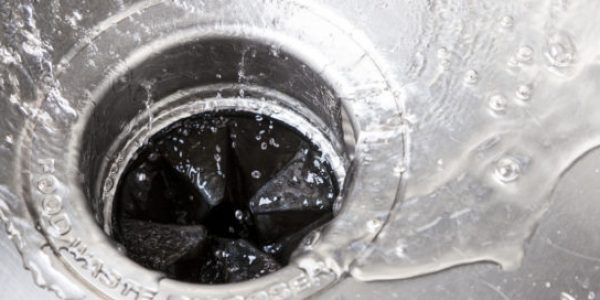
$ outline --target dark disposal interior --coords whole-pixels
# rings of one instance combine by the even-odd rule
[[[113,218],[115,239],[125,247],[129,258],[148,268],[164,272],[168,278],[197,283],[214,284],[237,282],[256,278],[277,270],[287,264],[292,253],[308,233],[332,219],[333,215],[333,203],[338,194],[338,186],[328,162],[324,160],[318,148],[296,130],[268,116],[237,112],[210,112],[180,120],[156,134],[139,150],[122,175],[117,190]]]

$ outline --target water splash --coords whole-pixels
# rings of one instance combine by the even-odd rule
[[[48,290],[52,292],[60,299],[72,300],[85,298],[85,293],[72,283],[71,279],[67,277],[62,273],[56,270],[49,255],[35,245],[39,245],[42,238],[29,221],[18,218],[11,210],[8,204],[17,200],[16,196],[9,191],[6,186],[0,186],[0,221],[4,224],[8,237],[14,244],[17,250],[22,257],[24,268],[31,271],[34,283],[40,287]]]
[[[595,114],[600,108],[594,100],[600,91],[600,87],[596,82],[600,72],[598,47],[593,43],[600,38],[595,24],[573,21],[577,19],[594,20],[598,3],[563,5],[566,1],[538,1],[527,6],[517,1],[485,1],[479,2],[453,1],[434,1],[422,15],[426,16],[410,36],[390,36],[397,40],[415,40],[405,49],[395,42],[389,55],[394,57],[404,53],[418,53],[418,65],[406,84],[410,91],[409,109],[414,118],[409,129],[412,133],[410,161],[396,172],[399,176],[407,172],[406,191],[387,224],[378,219],[350,226],[366,226],[371,231],[382,230],[375,245],[355,245],[368,250],[353,266],[352,275],[363,280],[402,278],[425,274],[460,264],[484,260],[496,261],[506,268],[516,267],[522,257],[522,245],[549,204],[547,196],[562,173],[577,157],[599,144],[599,126]],[[35,13],[26,1],[18,8],[17,19],[10,22],[19,35],[8,43],[2,40],[0,44],[0,56],[3,66],[14,66],[1,78],[3,87],[12,86],[6,98],[27,116],[35,115],[35,108],[27,102],[51,90],[53,68],[50,44],[42,39],[34,19]],[[56,115],[76,117],[57,91],[51,99]],[[4,220],[19,249],[24,249],[22,237],[8,218],[9,210],[0,210]],[[245,82],[244,56],[240,57],[238,81]],[[45,259],[39,258],[29,268],[36,271],[36,264],[48,264]],[[322,268],[319,262],[309,262],[307,269]],[[71,23],[82,22],[75,14],[66,20]],[[49,279],[35,281],[44,286],[51,286]],[[184,10],[188,2],[176,1]],[[269,141],[268,146],[278,147],[278,143]],[[274,46],[272,56],[280,55]],[[42,86],[41,92],[29,87]],[[24,71],[31,82],[19,73]],[[489,118],[490,111],[498,118]]]
[[[354,264],[349,273],[361,281],[407,278],[434,272],[462,264],[483,261],[497,262],[506,270],[517,268],[524,256],[523,245],[549,206],[550,195],[557,181],[578,157],[600,144],[600,124],[596,116],[600,106],[595,99],[600,92],[600,86],[595,79],[600,76],[599,49],[593,42],[599,38],[597,25],[574,20],[593,16],[586,5],[571,5],[561,8],[559,16],[551,1],[538,1],[534,7],[520,6],[516,3],[486,2],[487,7],[458,7],[464,2],[437,3],[436,9],[444,12],[446,18],[457,24],[466,24],[458,34],[442,19],[434,19],[435,34],[421,36],[434,51],[418,49],[439,64],[425,68],[410,86],[408,107],[415,120],[411,126],[411,147],[405,193],[375,241]],[[487,16],[505,13],[499,20]],[[537,15],[532,20],[520,17],[525,15]],[[502,30],[489,31],[499,25]],[[478,89],[471,88],[476,81]],[[440,74],[440,64],[445,73]]]

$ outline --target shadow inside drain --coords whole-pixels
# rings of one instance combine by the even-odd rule
[[[164,272],[169,279],[208,284],[231,283],[257,278],[277,270],[287,264],[293,252],[307,234],[333,218],[333,203],[338,193],[333,172],[317,147],[296,130],[268,116],[237,112],[213,112],[182,119],[156,134],[139,150],[126,169],[117,188],[116,199],[114,238],[125,247],[129,258],[148,268]]]

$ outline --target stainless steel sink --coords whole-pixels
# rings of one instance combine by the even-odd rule
[[[405,1],[186,0],[102,1],[8,1],[0,4],[0,104],[3,117],[0,121],[0,217],[7,229],[0,237],[4,269],[0,276],[5,288],[2,299],[88,298],[141,299],[389,299],[595,299],[600,290],[600,266],[597,212],[600,130],[598,111],[600,33],[594,20],[600,8],[595,1],[479,1],[459,0]],[[227,285],[199,285],[169,279],[128,259],[122,246],[112,240],[113,197],[124,168],[149,137],[177,120],[207,111],[232,110],[268,115],[298,130],[322,149],[337,175],[342,192],[335,206],[335,219],[310,235],[286,268],[258,279]]]

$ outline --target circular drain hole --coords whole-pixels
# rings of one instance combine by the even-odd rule
[[[35,249],[52,250],[52,268],[40,268],[39,275],[45,278],[48,286],[65,288],[65,298],[79,298],[88,293],[103,298],[193,299],[200,298],[304,298],[314,295],[339,279],[377,236],[379,227],[388,216],[398,194],[405,153],[405,121],[402,116],[402,94],[367,38],[345,21],[318,6],[300,4],[295,1],[259,1],[243,14],[236,0],[186,14],[189,9],[168,1],[152,1],[133,6],[99,24],[60,60],[52,90],[39,105],[39,117],[25,123],[18,158],[23,169],[15,178],[15,191],[22,191],[26,207],[14,206],[16,220],[27,219],[38,225],[42,238],[35,233],[26,239]],[[248,282],[208,286],[170,279],[133,261],[111,241],[122,240],[116,197],[118,186],[139,148],[163,129],[180,120],[210,112],[242,111],[264,115],[289,125],[320,148],[335,174],[337,187],[345,187],[332,206],[335,217],[320,234],[311,235],[309,247],[299,247],[288,265],[276,272]],[[153,236],[141,237],[149,244]],[[338,209],[342,196],[345,209]],[[136,39],[122,33],[136,33]]]
[[[329,163],[317,146],[299,132],[282,122],[265,115],[231,111],[202,113],[180,120],[156,133],[136,153],[122,175],[114,198],[113,237],[125,247],[127,256],[145,267],[163,272],[170,278],[184,281],[211,284],[237,282],[259,277],[277,270],[287,264],[293,252],[307,234],[333,218],[333,208],[338,192],[335,176]]]

